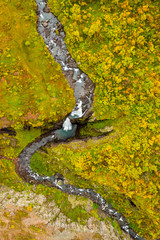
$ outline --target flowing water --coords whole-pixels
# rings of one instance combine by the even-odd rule
[[[39,33],[43,38],[50,53],[57,62],[61,65],[62,71],[69,84],[74,90],[74,95],[76,102],[75,106],[71,113],[62,121],[61,127],[58,128],[47,133],[26,146],[19,155],[15,166],[17,174],[23,179],[27,182],[34,184],[43,184],[50,187],[54,187],[66,193],[76,195],[83,196],[91,199],[91,200],[99,205],[102,211],[108,214],[116,219],[121,227],[125,232],[129,233],[132,238],[142,240],[142,238],[133,230],[130,227],[124,216],[116,211],[112,206],[113,205],[107,203],[103,197],[98,193],[91,189],[78,188],[70,184],[66,184],[63,176],[57,173],[51,177],[39,175],[30,168],[30,161],[33,154],[40,148],[45,145],[49,142],[59,142],[64,141],[70,138],[75,136],[77,128],[76,121],[80,118],[87,116],[87,115],[90,110],[93,101],[94,85],[90,78],[81,70],[79,68],[75,61],[71,56],[68,51],[66,45],[64,41],[65,33],[62,25],[54,14],[51,13],[49,8],[47,4],[44,0],[36,0],[37,6],[38,21],[37,22],[37,29]]]

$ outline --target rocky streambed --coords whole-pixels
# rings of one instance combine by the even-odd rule
[[[64,141],[70,138],[75,136],[77,128],[77,123],[82,117],[86,118],[89,114],[93,100],[94,89],[94,85],[90,78],[80,69],[75,61],[71,56],[68,51],[66,45],[64,41],[65,33],[62,25],[54,14],[51,13],[46,1],[42,0],[36,0],[37,6],[38,23],[37,29],[39,33],[43,38],[49,51],[56,61],[61,65],[62,71],[69,84],[74,90],[74,95],[76,102],[75,106],[71,113],[60,122],[55,129],[47,133],[36,139],[31,143],[26,146],[19,155],[15,165],[16,173],[24,180],[32,184],[43,184],[47,186],[56,188],[64,192],[69,194],[83,196],[88,198],[99,205],[101,209],[104,213],[108,214],[113,217],[117,220],[121,228],[133,238],[141,240],[142,238],[134,231],[130,227],[124,216],[116,211],[112,206],[113,205],[107,203],[103,197],[98,193],[91,189],[78,188],[73,185],[66,183],[66,182],[62,175],[57,173],[51,177],[45,176],[40,175],[32,170],[30,166],[30,161],[33,154],[40,148],[44,146],[49,142],[53,142],[55,143]]]
[[[98,219],[91,215],[92,210],[93,212],[93,205],[92,201],[85,199],[85,201],[80,198],[76,196],[68,195],[68,201],[71,205],[71,209],[67,209],[70,211],[74,211],[78,207],[83,208],[86,212],[90,214],[89,218],[85,220],[85,224],[80,221],[74,221],[64,214],[62,210],[57,205],[55,201],[53,200],[49,202],[45,196],[41,194],[35,194],[33,191],[27,190],[21,192],[17,192],[10,188],[4,186],[0,186],[0,240],[7,239],[19,239],[58,240],[101,240],[121,240],[123,237],[123,240],[131,240],[130,236],[123,232],[119,234],[117,229],[111,225],[110,221],[106,220],[106,216],[98,212]]]

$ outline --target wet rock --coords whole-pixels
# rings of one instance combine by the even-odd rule
[[[47,12],[44,12],[44,4],[46,8],[46,3],[42,1],[37,0],[37,5],[40,11],[40,14],[38,22],[38,30],[40,34],[44,39],[47,46],[51,54],[57,62],[61,65],[63,72],[66,72],[65,76],[70,85],[74,86],[73,87],[76,104],[72,112],[67,116],[71,119],[69,120],[74,119],[78,120],[83,117],[89,112],[93,101],[93,96],[95,87],[88,75],[84,73],[77,67],[76,63],[77,73],[73,67],[71,67],[70,63],[74,64],[76,60],[73,60],[71,56],[68,52],[64,41],[61,36],[56,33],[55,29],[56,29],[63,34],[63,28],[61,24],[55,16],[47,10]],[[99,206],[104,206],[105,201],[98,192],[97,193],[90,189],[79,188],[69,184],[65,185],[64,182],[63,176],[60,176],[56,173],[54,177],[41,176],[37,173],[33,172],[30,166],[30,160],[34,152],[39,148],[43,146],[47,143],[53,140],[51,137],[54,136],[54,142],[59,141],[64,141],[70,138],[75,136],[77,125],[72,125],[72,130],[64,131],[61,124],[61,129],[56,130],[48,133],[48,136],[41,136],[38,141],[34,141],[21,152],[19,156],[19,159],[16,163],[16,171],[22,179],[32,184],[44,184],[50,187],[55,187],[66,193],[71,194],[83,196],[89,198],[94,202],[99,204]],[[55,225],[58,226],[60,221],[63,221],[62,228],[68,228],[67,220],[66,216],[60,213],[56,222]],[[112,208],[112,206],[108,204],[108,213],[114,217],[114,213],[117,214],[116,210]],[[92,220],[88,222],[88,229],[92,231],[93,222],[95,222],[94,217],[92,222]],[[79,80],[78,74],[80,75],[85,85],[80,85],[77,79]],[[122,225],[123,229],[127,232],[129,228],[128,225]],[[50,49],[50,42],[53,41],[54,48]],[[105,129],[105,132],[111,131],[113,129]],[[96,224],[95,229],[98,229],[98,224]],[[52,215],[50,211],[48,218]],[[78,225],[73,228],[77,230]],[[81,76],[83,73],[83,77]],[[59,186],[60,180],[61,182]],[[69,75],[69,82],[68,80]]]
[[[48,25],[47,21],[43,21],[42,24],[44,27],[47,27]]]
[[[45,13],[49,13],[50,11],[49,6],[46,5],[43,10]]]
[[[50,36],[50,32],[51,32],[47,27],[45,30],[45,37],[48,38],[46,37]]]

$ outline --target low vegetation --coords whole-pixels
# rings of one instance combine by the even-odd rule
[[[80,131],[83,136],[88,136],[89,131],[95,129],[99,130],[107,126],[113,126],[113,132],[109,135],[98,140],[92,139],[86,142],[82,141],[72,142],[49,148],[45,148],[33,156],[31,164],[32,168],[42,174],[51,175],[58,171],[66,176],[70,182],[78,186],[93,188],[104,196],[118,211],[123,213],[130,222],[130,226],[142,236],[149,240],[159,238],[160,233],[159,224],[160,220],[159,215],[160,210],[159,205],[159,177],[159,159],[160,151],[159,147],[160,137],[159,130],[160,118],[159,106],[160,102],[159,98],[160,54],[159,48],[160,40],[160,1],[139,0],[123,1],[113,0],[109,1],[73,0],[49,0],[49,6],[62,23],[66,33],[66,42],[68,49],[83,71],[88,74],[96,85],[92,120],[106,120],[104,125],[89,125]],[[19,2],[15,1],[9,2],[3,0],[1,6],[1,30],[0,34],[1,74],[0,78],[2,87],[1,98],[3,103],[0,107],[1,126],[5,124],[13,127],[17,133],[15,138],[5,134],[1,135],[1,153],[4,157],[0,159],[0,181],[18,190],[22,190],[30,186],[23,183],[14,172],[14,160],[27,143],[31,142],[34,138],[40,135],[40,126],[50,122],[56,122],[70,112],[74,105],[73,92],[68,86],[57,63],[50,56],[43,41],[38,35],[36,28],[36,6],[34,1]],[[54,191],[43,186],[38,186],[37,191],[43,192]],[[31,130],[24,130],[23,126],[32,126]]]

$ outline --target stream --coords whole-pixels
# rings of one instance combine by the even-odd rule
[[[64,41],[65,33],[62,25],[54,14],[51,13],[46,1],[42,0],[36,0],[37,6],[37,12],[38,18],[37,25],[37,29],[40,35],[42,36],[49,51],[57,63],[61,64],[62,71],[67,81],[70,86],[74,91],[74,95],[76,102],[75,106],[70,114],[61,121],[55,129],[47,133],[42,135],[24,148],[19,155],[15,167],[16,173],[25,181],[32,184],[43,184],[50,187],[54,187],[66,193],[76,195],[83,196],[88,198],[99,205],[102,211],[106,213],[115,218],[118,222],[122,230],[129,234],[133,239],[144,240],[135,231],[131,229],[128,223],[123,215],[113,208],[111,204],[107,203],[103,197],[98,193],[91,189],[78,188],[73,185],[65,183],[65,179],[62,175],[57,173],[51,177],[45,176],[40,175],[32,170],[30,166],[31,157],[37,150],[45,145],[50,142],[63,142],[68,139],[74,137],[76,133],[78,119],[87,117],[91,110],[90,109],[93,102],[93,98],[94,90],[95,86],[89,77],[80,69],[75,61],[71,56],[68,51],[66,45]]]

